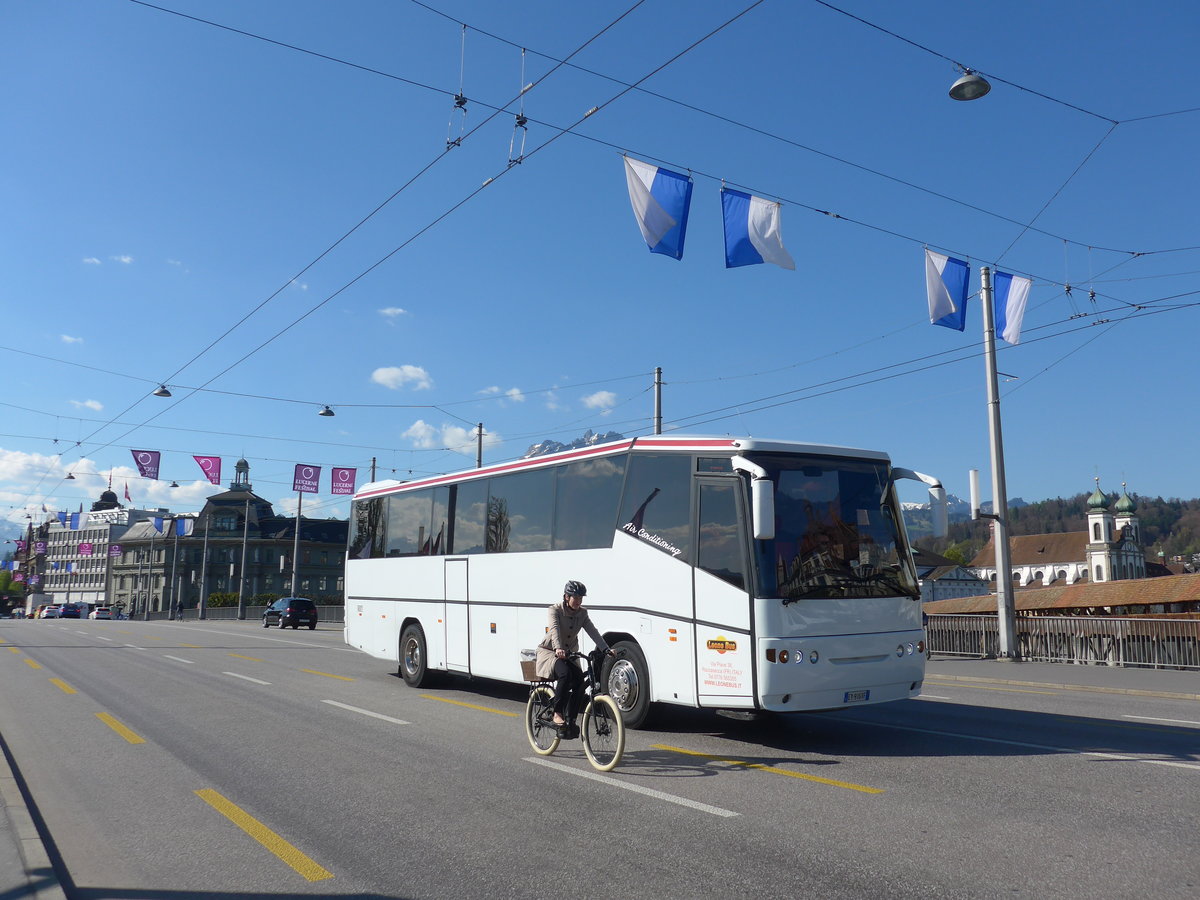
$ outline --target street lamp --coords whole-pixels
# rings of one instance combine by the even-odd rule
[[[953,99],[961,101],[968,101],[984,97],[991,89],[990,84],[981,76],[969,69],[963,69],[963,75],[954,82],[949,91],[949,96]]]

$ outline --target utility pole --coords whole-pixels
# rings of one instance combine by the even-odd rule
[[[477,428],[477,453],[476,468],[482,468],[483,439],[483,423],[478,423]]]
[[[656,367],[654,371],[655,378],[654,385],[654,434],[662,434],[662,371],[661,367]]]
[[[1005,659],[1019,659],[1019,651],[1015,639],[1015,617],[1010,554],[1007,497],[996,358],[994,316],[990,267],[980,269],[981,284],[980,293],[983,314],[993,498],[993,513],[987,516],[995,521],[993,529],[997,573],[996,588],[999,647],[999,657]]]

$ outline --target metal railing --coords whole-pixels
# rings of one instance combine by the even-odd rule
[[[1094,617],[1016,617],[1017,644],[1022,660],[1135,667],[1200,669],[1200,620],[1188,619]],[[954,615],[936,615],[928,617],[927,630],[930,652],[942,655],[978,657],[996,657],[999,647],[996,617],[989,616]]]
[[[345,620],[345,606],[317,606],[318,624],[342,624]],[[212,621],[222,621],[237,620],[237,606],[229,607],[211,607],[206,610],[206,619]],[[259,621],[267,606],[261,605],[248,606],[244,609],[246,621]],[[152,611],[148,618],[153,621],[167,620],[171,617],[167,611]],[[184,611],[183,615],[184,621],[195,621],[197,617],[197,609],[191,608]],[[141,619],[140,613],[133,618]]]

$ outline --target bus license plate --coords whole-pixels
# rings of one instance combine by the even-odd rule
[[[869,697],[869,690],[857,690],[853,691],[846,691],[844,698],[844,702],[849,703],[866,701]]]

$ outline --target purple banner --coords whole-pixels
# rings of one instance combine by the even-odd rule
[[[355,490],[356,474],[356,468],[350,468],[332,467],[331,472],[331,494],[336,495],[353,495]]]
[[[39,575],[35,574],[30,575],[29,584],[35,585],[39,584],[41,580]]]
[[[78,552],[80,556],[90,557],[93,553],[93,544],[90,542],[83,542],[78,545]]]
[[[23,540],[16,540],[17,552],[24,552],[27,543]]]
[[[120,557],[122,554],[122,547],[118,544],[111,544],[108,549],[108,557],[113,558]]]
[[[293,490],[300,492],[319,493],[320,467],[298,464],[295,467]]]
[[[159,451],[137,450],[131,450],[136,465],[141,476],[153,479],[158,479],[161,453]]]
[[[209,482],[218,486],[221,482],[221,458],[212,456],[200,456],[194,455],[194,458],[204,472]]]
[[[35,554],[38,555],[45,555],[47,546],[45,541],[37,541],[34,546]]]
[[[14,582],[19,582],[23,583],[25,579],[24,573],[18,572],[14,574],[13,579]]]

